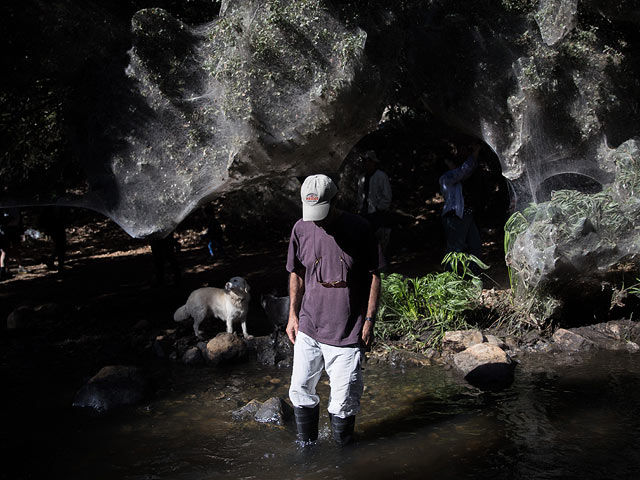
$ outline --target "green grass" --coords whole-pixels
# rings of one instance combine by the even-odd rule
[[[628,292],[639,297],[640,297],[640,278],[636,278],[636,283],[628,288]]]
[[[469,267],[469,263],[473,262],[484,268],[489,268],[476,258],[465,254],[454,254],[447,257],[442,261],[454,270],[413,278],[408,278],[396,273],[382,276],[382,287],[379,311],[377,317],[376,335],[381,340],[402,340],[411,344],[418,351],[433,347],[438,348],[446,331],[468,329],[465,314],[478,305],[481,291],[481,286],[478,277],[474,275]]]

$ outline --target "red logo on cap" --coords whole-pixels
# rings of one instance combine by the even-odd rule
[[[310,193],[306,195],[305,201],[310,202],[316,202],[319,200],[319,196],[315,193]]]

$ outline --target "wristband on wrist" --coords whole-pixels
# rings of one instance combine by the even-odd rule
[[[365,317],[364,321],[370,321],[372,324],[375,323],[375,318],[373,317]]]

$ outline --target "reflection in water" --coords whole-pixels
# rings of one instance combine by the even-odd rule
[[[66,408],[51,412],[30,427],[33,438],[29,447],[50,478],[135,479],[296,479],[471,478],[475,479],[634,478],[640,461],[640,356],[607,353],[575,360],[568,366],[544,359],[522,362],[513,385],[501,393],[483,393],[467,386],[439,367],[404,370],[375,365],[367,366],[363,410],[356,422],[357,445],[340,450],[332,443],[326,411],[322,410],[319,442],[309,450],[296,446],[294,428],[234,422],[229,413],[253,398],[263,401],[274,395],[286,398],[290,372],[249,363],[226,369],[174,367],[170,390],[161,391],[150,404],[103,416],[91,416]],[[318,388],[325,408],[330,390],[325,380]]]

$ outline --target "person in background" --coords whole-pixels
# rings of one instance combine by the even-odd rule
[[[358,212],[370,221],[374,229],[376,237],[380,243],[383,253],[386,253],[390,238],[391,230],[388,226],[387,219],[387,215],[392,199],[392,192],[390,182],[386,173],[380,169],[380,162],[375,152],[371,150],[363,153],[361,157],[364,170],[364,174],[359,178],[358,185]]]
[[[18,208],[13,207],[0,210],[0,224],[1,234],[0,245],[0,278],[8,278],[12,277],[8,267],[9,259],[13,259],[16,264],[17,272],[22,273],[27,272],[22,265],[21,246],[22,235],[24,230],[23,225],[22,214]]]
[[[61,273],[65,267],[67,243],[66,232],[67,213],[65,207],[57,206],[48,206],[42,208],[38,221],[38,226],[53,241],[53,253],[43,260],[49,270],[57,269]]]
[[[5,232],[8,238],[9,246],[9,256],[15,259],[17,266],[17,271],[20,273],[25,273],[26,271],[22,264],[21,245],[23,236],[24,228],[23,218],[20,209],[15,207],[8,209],[7,221],[5,225]]]
[[[0,281],[11,278],[5,263],[7,256],[6,252],[8,248],[8,240],[4,228],[5,228],[2,222],[0,222]]]
[[[363,349],[370,347],[373,339],[374,324],[380,292],[380,268],[384,266],[384,259],[369,222],[360,216],[339,210],[333,203],[338,188],[327,175],[313,175],[306,178],[301,188],[302,218],[294,225],[290,239],[286,267],[289,274],[290,308],[286,332],[294,347],[293,369],[289,394],[294,410],[299,440],[305,443],[314,441],[318,438],[319,402],[316,387],[324,368],[330,378],[331,392],[328,409],[333,437],[339,446],[352,442],[356,415],[360,410],[360,402],[363,390],[362,362],[364,354]]]
[[[153,259],[154,271],[154,275],[153,286],[165,286],[165,266],[169,266],[173,282],[177,286],[181,286],[181,271],[178,263],[177,254],[180,249],[180,244],[172,232],[164,238],[150,240],[150,245]]]
[[[207,229],[204,237],[207,244],[207,249],[210,256],[214,259],[218,257],[222,258],[226,256],[224,249],[224,236],[222,228],[216,217],[214,208],[210,205],[204,206],[204,212],[207,224]]]
[[[446,163],[449,170],[439,178],[440,189],[444,199],[444,205],[442,213],[442,220],[446,242],[446,252],[462,252],[474,255],[480,258],[482,246],[478,229],[473,216],[473,202],[468,193],[464,188],[464,183],[472,176],[478,165],[478,158],[481,146],[477,144],[471,147],[463,147],[454,149],[452,158],[447,158]]]

